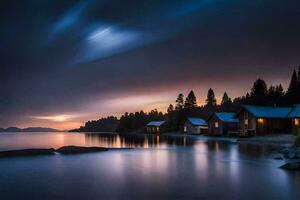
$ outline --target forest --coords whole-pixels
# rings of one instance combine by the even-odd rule
[[[236,112],[240,109],[242,105],[278,106],[293,106],[300,103],[300,65],[298,69],[293,71],[289,86],[286,91],[283,88],[282,84],[268,86],[266,82],[263,79],[259,78],[254,82],[250,92],[249,92],[243,96],[231,99],[225,90],[221,102],[218,103],[213,89],[209,87],[207,94],[205,105],[197,105],[197,98],[193,90],[190,91],[186,97],[181,92],[178,96],[174,103],[169,105],[165,113],[159,112],[156,108],[149,112],[140,111],[132,113],[125,113],[118,119],[117,117],[111,116],[97,120],[89,121],[83,126],[78,129],[70,130],[76,132],[114,132],[116,131],[121,133],[136,132],[143,132],[145,125],[151,121],[158,120],[167,120],[167,131],[178,131],[188,117],[200,117],[206,119],[214,112]]]

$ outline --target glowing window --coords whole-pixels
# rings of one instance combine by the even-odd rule
[[[219,123],[217,122],[215,122],[215,128],[218,128],[219,127]]]
[[[244,119],[246,120],[244,121],[245,125],[248,125],[248,119]]]
[[[184,126],[184,132],[187,132],[187,126]]]
[[[297,127],[299,124],[299,119],[295,119],[294,122]]]

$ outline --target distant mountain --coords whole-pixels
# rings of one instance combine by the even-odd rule
[[[21,132],[22,129],[15,127],[11,127],[4,129],[4,132]]]
[[[51,128],[37,127],[30,127],[22,129],[22,132],[59,132],[59,130]]]
[[[14,127],[10,127],[5,129],[4,128],[0,128],[0,132],[59,132],[59,130],[50,128],[38,127],[30,127],[22,129],[20,128]]]

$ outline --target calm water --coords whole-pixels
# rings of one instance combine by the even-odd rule
[[[60,155],[52,156],[13,158],[0,159],[0,199],[6,200],[13,199],[106,199],[223,199],[299,199],[300,191],[300,172],[288,172],[278,168],[285,161],[272,160],[273,154],[270,147],[231,143],[226,141],[200,140],[195,137],[169,137],[147,136],[127,136],[66,133],[19,133],[13,134],[0,134],[0,150],[11,149],[57,147],[68,145],[78,145],[116,147],[139,147],[132,150],[113,150],[106,152],[88,154],[64,156]]]

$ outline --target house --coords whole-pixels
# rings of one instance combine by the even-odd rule
[[[149,133],[161,133],[163,131],[164,127],[164,126],[166,123],[166,121],[153,121],[149,122],[146,126],[146,132]]]
[[[207,133],[208,131],[208,125],[206,121],[204,119],[200,118],[188,118],[184,125],[184,129],[183,127],[185,133],[194,134],[200,134]]]
[[[295,135],[300,135],[300,124],[299,126],[300,120],[300,104],[299,104],[295,106],[291,111],[288,116],[288,117],[292,119],[292,130]]]
[[[217,112],[210,116],[208,120],[209,134],[214,135],[227,135],[236,134],[238,130],[238,119],[235,118],[235,113],[223,112]]]
[[[291,121],[288,117],[289,113],[291,112],[292,108],[286,107],[268,107],[262,106],[244,105],[236,115],[239,121],[239,135],[241,136],[258,135],[262,135],[276,133],[287,133],[291,132]]]

